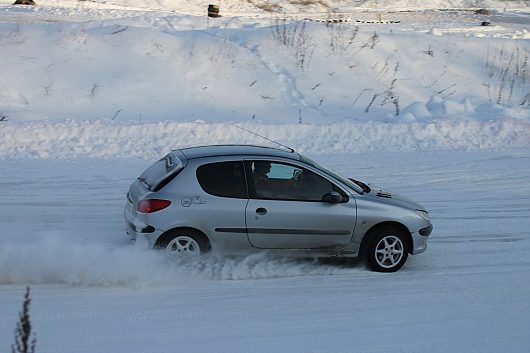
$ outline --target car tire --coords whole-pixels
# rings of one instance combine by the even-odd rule
[[[408,240],[403,231],[393,227],[381,227],[383,228],[376,229],[370,236],[366,254],[371,270],[378,272],[396,272],[403,266],[407,259],[409,246],[408,244]]]
[[[200,232],[190,229],[180,229],[172,231],[164,236],[161,241],[159,241],[158,247],[178,256],[184,255],[187,256],[198,256],[209,252],[211,249],[210,243],[206,237]]]

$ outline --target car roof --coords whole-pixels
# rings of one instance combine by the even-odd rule
[[[289,151],[270,147],[253,145],[210,145],[206,146],[199,146],[179,149],[187,159],[192,159],[205,157],[224,156],[230,156],[237,155],[281,157],[296,160],[300,160],[300,155],[292,150]]]

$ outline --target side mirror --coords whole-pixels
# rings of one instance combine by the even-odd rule
[[[323,202],[332,203],[338,203],[342,202],[343,198],[338,192],[333,191],[333,192],[328,193],[323,196],[322,199]]]

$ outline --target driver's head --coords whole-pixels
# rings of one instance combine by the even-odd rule
[[[261,174],[267,174],[269,171],[270,173],[271,166],[269,162],[261,161],[258,161],[254,162],[254,171]]]

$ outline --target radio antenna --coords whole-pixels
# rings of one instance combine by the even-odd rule
[[[287,149],[291,152],[294,153],[295,151],[293,148],[286,146],[278,142],[266,137],[249,130],[230,122],[227,123],[244,131],[252,134],[262,138],[266,140],[274,143],[282,147]]]

